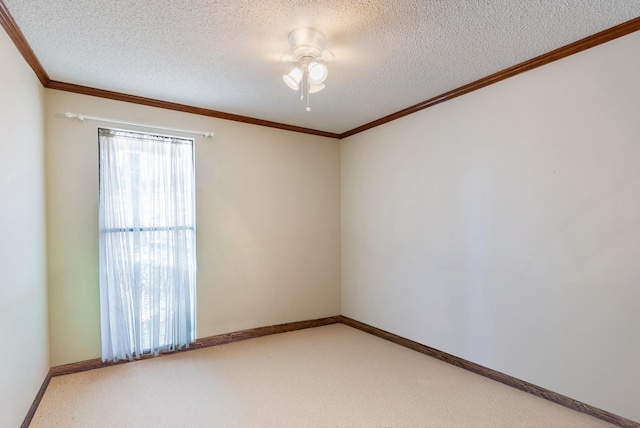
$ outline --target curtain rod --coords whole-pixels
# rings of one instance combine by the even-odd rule
[[[127,125],[150,128],[169,131],[198,135],[202,136],[206,138],[210,138],[214,136],[214,132],[197,131],[174,128],[164,127],[137,123],[105,118],[68,112],[64,113],[67,118],[72,119],[77,118],[79,121],[83,122],[87,120],[92,120]]]

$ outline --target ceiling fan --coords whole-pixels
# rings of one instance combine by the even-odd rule
[[[282,58],[282,62],[292,62],[296,65],[291,68],[287,74],[283,75],[283,79],[286,85],[295,91],[301,90],[301,100],[307,100],[306,111],[311,111],[310,105],[309,94],[319,92],[327,86],[323,83],[328,76],[328,69],[325,63],[333,60],[333,54],[329,51],[323,48],[326,40],[324,34],[318,30],[313,28],[303,28],[292,31],[289,35],[288,39],[290,47],[290,54],[285,54]]]

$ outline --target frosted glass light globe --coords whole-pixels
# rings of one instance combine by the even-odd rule
[[[328,74],[328,68],[323,64],[315,62],[311,62],[308,67],[309,73],[309,80],[313,83],[319,84],[323,82],[326,78]]]

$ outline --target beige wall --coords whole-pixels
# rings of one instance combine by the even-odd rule
[[[42,86],[4,31],[0,30],[0,245],[0,342],[4,348],[0,355],[0,427],[19,427],[49,370],[48,359],[47,299],[46,288],[44,162],[43,125],[42,121],[43,91]]]
[[[639,32],[341,141],[342,255],[342,302],[343,314],[632,419],[640,421],[640,285],[640,123],[638,101],[640,97],[640,36]]]
[[[340,253],[339,140],[296,133],[46,89],[47,198],[51,351],[51,366],[100,357],[100,335],[98,261],[98,180],[97,123],[72,121],[63,117],[65,111],[179,128],[216,131],[213,139],[196,138],[197,229],[198,273],[197,336],[202,337],[261,326],[336,315],[340,313]]]

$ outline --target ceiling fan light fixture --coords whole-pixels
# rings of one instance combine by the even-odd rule
[[[310,82],[320,84],[325,80],[328,74],[328,70],[326,65],[314,61],[308,65],[309,77]]]
[[[310,83],[309,86],[309,94],[315,93],[320,91],[326,87],[326,85],[321,83],[320,84],[314,83]]]
[[[284,61],[293,61],[297,66],[282,77],[284,81],[292,90],[301,90],[300,100],[306,100],[306,110],[311,111],[310,107],[309,94],[319,92],[327,86],[323,83],[327,77],[328,73],[328,69],[326,65],[320,61],[332,60],[333,56],[330,52],[324,49],[325,37],[321,32],[313,28],[303,28],[291,32],[288,39],[290,47],[290,53],[282,57]]]
[[[288,73],[282,76],[284,81],[290,88],[294,90],[298,90],[301,79],[302,81],[303,71],[299,67],[295,67]]]

